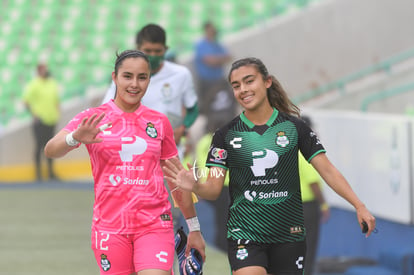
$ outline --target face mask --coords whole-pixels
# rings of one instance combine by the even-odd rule
[[[163,61],[164,61],[164,56],[154,56],[148,55],[149,63],[150,61],[151,71],[154,71],[158,69]]]

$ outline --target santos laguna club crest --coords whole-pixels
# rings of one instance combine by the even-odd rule
[[[111,267],[111,263],[110,262],[107,258],[107,255],[103,254],[101,254],[101,266],[104,271],[108,271]]]
[[[157,130],[155,128],[153,123],[149,122],[147,124],[146,132],[148,136],[152,138],[156,138],[158,134],[157,135]]]
[[[277,134],[276,140],[276,144],[284,148],[285,147],[290,144],[288,137],[287,137],[285,132],[283,131],[279,131]]]
[[[236,258],[239,260],[245,260],[248,256],[249,254],[247,249],[246,246],[249,242],[248,240],[246,241],[238,240],[237,250],[236,254]],[[243,242],[245,243],[242,243]]]

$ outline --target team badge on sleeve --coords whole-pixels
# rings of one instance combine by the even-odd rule
[[[156,138],[158,135],[157,130],[155,128],[153,123],[149,122],[147,124],[146,132],[148,136],[152,138]]]
[[[279,131],[277,134],[276,140],[276,144],[284,148],[285,147],[290,144],[289,140],[284,131]]]
[[[111,264],[109,260],[107,259],[107,255],[103,254],[101,254],[101,266],[103,270],[103,271],[107,271],[111,268]]]

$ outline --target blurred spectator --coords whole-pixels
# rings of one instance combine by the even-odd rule
[[[30,81],[24,90],[23,99],[26,106],[33,117],[33,130],[35,141],[35,150],[34,155],[36,179],[42,181],[41,156],[43,155],[43,150],[48,140],[54,136],[55,127],[60,117],[60,107],[58,85],[56,81],[51,76],[46,64],[38,64],[37,69],[37,77]],[[47,174],[49,180],[57,180],[56,174],[54,172],[52,159],[48,158],[47,161]]]
[[[195,51],[195,70],[197,75],[199,96],[200,113],[207,116],[209,119],[210,114],[220,112],[221,120],[228,120],[232,118],[235,113],[235,109],[237,105],[235,101],[230,87],[224,76],[224,69],[226,64],[231,61],[231,57],[226,48],[218,42],[218,31],[211,21],[204,24],[204,37],[196,44]]]
[[[299,151],[299,172],[303,206],[304,216],[304,221],[306,232],[306,237],[307,253],[305,259],[305,270],[304,275],[310,275],[314,273],[315,269],[316,257],[319,238],[320,225],[321,221],[325,222],[329,218],[330,212],[329,207],[324,198],[321,186],[322,185],[320,177],[318,173],[311,164],[307,162],[301,153]],[[307,116],[302,116],[302,119],[307,123],[309,127],[313,127],[311,119]]]

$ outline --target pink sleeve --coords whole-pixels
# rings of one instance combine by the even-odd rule
[[[174,138],[174,135],[172,127],[167,117],[163,117],[164,134],[162,143],[161,154],[161,160],[164,160],[175,157],[178,153]]]

